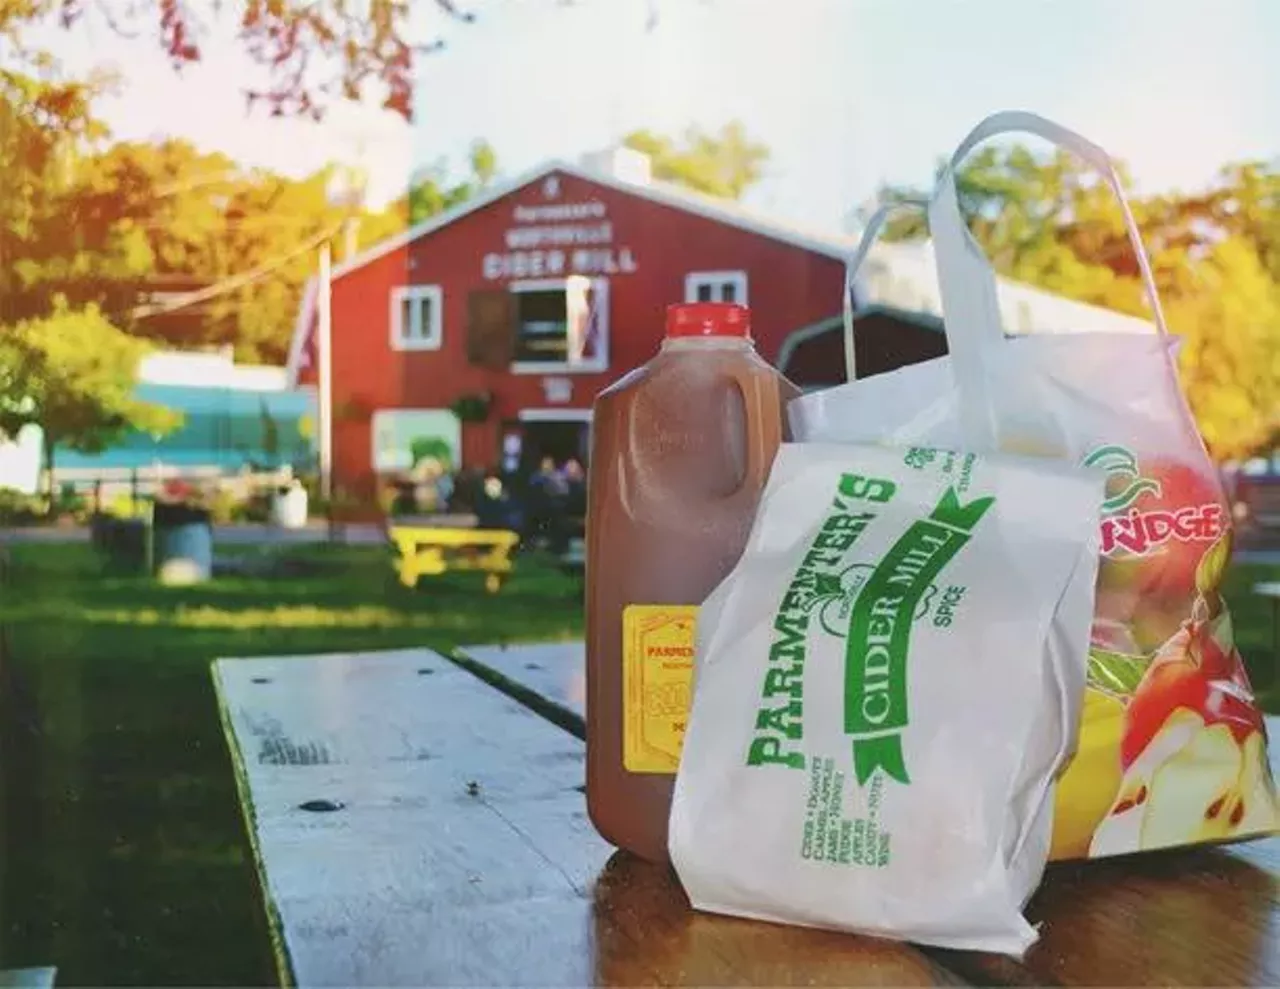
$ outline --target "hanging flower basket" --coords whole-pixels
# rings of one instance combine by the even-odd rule
[[[492,394],[488,392],[465,394],[459,397],[451,404],[450,409],[461,422],[484,422],[490,414],[492,403]]]
[[[215,492],[212,485],[199,485],[180,479],[165,480],[155,494],[153,515],[174,520],[177,525],[193,521],[207,521],[211,515]]]

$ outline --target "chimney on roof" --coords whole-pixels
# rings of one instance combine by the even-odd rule
[[[650,156],[642,152],[622,145],[615,145],[600,151],[589,153],[582,158],[582,165],[592,171],[626,182],[638,185],[648,185],[652,178],[652,168]]]

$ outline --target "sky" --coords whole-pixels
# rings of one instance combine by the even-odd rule
[[[448,45],[416,65],[419,118],[411,125],[375,107],[341,106],[319,124],[247,114],[242,86],[256,71],[235,46],[227,19],[210,27],[204,62],[176,76],[153,39],[123,39],[100,25],[49,36],[69,71],[115,65],[126,77],[121,90],[97,107],[120,139],[181,136],[249,163],[301,176],[332,160],[362,163],[368,171],[372,203],[402,193],[414,169],[442,160],[460,166],[473,139],[484,137],[496,148],[502,174],[515,175],[549,158],[575,159],[641,126],[676,135],[692,124],[711,130],[734,118],[773,151],[766,175],[745,200],[761,211],[817,230],[840,231],[853,208],[871,200],[881,182],[926,184],[935,166],[983,116],[1000,109],[1031,109],[1081,132],[1128,164],[1140,192],[1201,188],[1230,160],[1280,157],[1280,0],[657,0],[658,25],[647,31],[648,0],[472,0],[474,24],[443,23],[422,0],[423,36],[442,32]]]

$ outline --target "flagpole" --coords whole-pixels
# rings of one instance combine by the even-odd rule
[[[327,504],[332,498],[332,372],[331,347],[331,242],[326,238],[320,247],[317,304],[316,346],[318,370],[319,465],[322,497]]]

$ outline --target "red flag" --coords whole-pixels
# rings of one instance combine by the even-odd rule
[[[314,377],[318,370],[317,337],[317,302],[318,286],[316,278],[307,281],[294,330],[287,369],[291,380],[296,384],[304,377]]]

